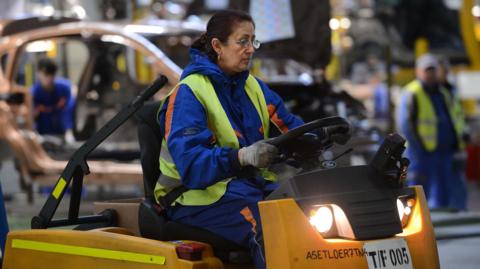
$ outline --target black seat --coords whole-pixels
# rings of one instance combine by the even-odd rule
[[[160,175],[159,164],[159,158],[161,147],[161,134],[160,127],[156,120],[158,108],[159,108],[160,104],[159,102],[146,102],[144,106],[137,111],[134,118],[137,120],[137,132],[140,149],[140,157],[143,174],[143,179],[145,195],[146,198],[153,198],[154,196],[153,191],[156,183]]]
[[[215,255],[225,262],[232,263],[251,263],[249,250],[237,244],[207,230],[175,222],[168,219],[165,214],[159,213],[154,197],[154,192],[155,185],[160,175],[159,162],[158,163],[161,147],[161,140],[162,136],[159,125],[157,121],[157,113],[159,106],[159,102],[151,102],[146,104],[134,115],[138,122],[138,137],[140,145],[140,155],[144,181],[145,199],[140,205],[138,218],[140,232],[143,237],[153,239],[165,241],[182,240],[190,240],[204,242],[212,246]]]

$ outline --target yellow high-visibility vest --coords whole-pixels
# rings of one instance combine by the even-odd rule
[[[405,88],[415,96],[417,107],[417,132],[424,147],[429,152],[433,152],[437,147],[438,140],[437,142],[438,132],[437,127],[438,119],[433,104],[419,81],[415,80],[408,84]],[[462,136],[464,128],[463,110],[462,110],[461,105],[447,90],[440,86],[440,91],[444,98],[457,138],[460,149],[464,147]]]
[[[213,86],[207,76],[196,74],[192,74],[180,81],[171,92],[175,91],[180,85],[185,84],[189,86],[195,96],[206,110],[208,126],[216,138],[216,146],[223,147],[239,148],[239,142],[234,130],[220,102]],[[160,156],[160,168],[162,175],[157,183],[155,187],[154,193],[157,200],[168,193],[172,189],[182,184],[179,173],[171,157],[164,137],[162,141],[162,146]],[[219,200],[225,194],[228,184],[232,178],[227,178],[201,190],[189,190],[183,193],[175,202],[184,205],[209,205]],[[267,108],[266,101],[258,81],[250,74],[246,81],[245,90],[248,96],[254,105],[261,120],[264,133],[264,139],[268,138],[270,117]],[[276,175],[265,169],[261,169],[262,174],[267,180],[276,181]],[[163,101],[160,107],[163,107]],[[198,175],[199,178],[203,175]]]

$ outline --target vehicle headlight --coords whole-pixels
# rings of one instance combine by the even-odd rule
[[[322,233],[326,233],[330,231],[333,226],[334,220],[334,218],[332,210],[327,206],[319,206],[321,207],[315,209],[311,211],[310,216],[310,223],[316,228],[318,232]]]
[[[316,205],[310,210],[309,219],[310,224],[324,237],[327,238],[339,237],[346,238],[353,238],[354,236],[351,226],[344,212],[340,207],[335,204],[328,204],[326,205]]]
[[[396,202],[399,216],[400,220],[402,223],[402,227],[404,227],[407,225],[410,214],[411,215],[413,207],[415,203],[415,199],[406,197],[399,197]]]
[[[398,198],[396,202],[399,216],[400,219],[402,219],[405,213],[405,208],[406,208],[402,201],[399,199]]]

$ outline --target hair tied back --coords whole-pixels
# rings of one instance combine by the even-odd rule
[[[206,44],[208,40],[207,38],[207,34],[205,31],[200,37],[199,39],[200,43],[205,44]]]

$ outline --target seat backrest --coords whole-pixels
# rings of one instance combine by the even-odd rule
[[[145,105],[136,112],[135,117],[138,122],[138,127],[137,131],[140,148],[140,157],[143,173],[145,196],[147,198],[153,198],[155,185],[160,175],[159,162],[159,158],[161,147],[161,141],[162,137],[160,127],[157,121],[157,112],[160,105],[159,101],[145,103]]]

